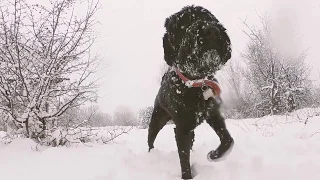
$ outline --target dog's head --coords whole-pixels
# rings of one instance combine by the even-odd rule
[[[166,32],[163,38],[164,58],[168,65],[177,67],[188,76],[194,78],[202,78],[215,72],[231,58],[231,45],[230,40],[223,25],[217,20],[217,18],[206,9],[200,6],[186,6],[180,11],[172,15],[166,19],[165,24]]]

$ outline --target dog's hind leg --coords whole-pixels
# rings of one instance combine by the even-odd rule
[[[148,141],[149,151],[154,148],[154,142],[159,132],[165,125],[168,121],[169,121],[170,117],[167,113],[163,108],[161,108],[160,104],[156,101],[155,103],[153,112],[151,118],[148,131]]]
[[[209,152],[207,157],[209,161],[216,161],[223,160],[223,156],[224,157],[232,150],[234,143],[234,141],[226,127],[225,120],[222,116],[219,111],[216,111],[207,121],[208,124],[213,128],[220,139],[220,144],[216,150],[213,150]]]
[[[178,149],[178,151],[180,162],[182,177],[182,179],[192,179],[190,163],[190,143],[191,131],[187,131],[183,128],[176,127],[175,129],[174,127],[175,136]]]

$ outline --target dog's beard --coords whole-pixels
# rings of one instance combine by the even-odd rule
[[[197,61],[192,61],[188,60],[184,65],[178,64],[178,68],[183,71],[183,73],[193,79],[205,79],[210,76],[214,76],[215,72],[220,69],[222,65],[220,57],[217,51],[215,50],[209,50],[202,54],[202,56],[198,56],[196,57]]]
[[[220,69],[222,65],[220,56],[216,50],[212,49],[213,50],[209,50],[204,53],[200,61],[200,68],[205,69],[204,72],[205,73],[207,72],[212,74],[213,73]]]

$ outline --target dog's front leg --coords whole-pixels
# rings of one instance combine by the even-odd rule
[[[178,127],[174,129],[175,133],[175,137],[178,149],[179,156],[181,169],[182,177],[182,179],[192,179],[191,173],[190,160],[190,131],[183,130],[183,128],[180,128]]]
[[[207,120],[208,124],[213,128],[220,139],[221,142],[217,149],[209,152],[207,157],[209,161],[216,161],[223,160],[226,155],[232,150],[234,143],[234,141],[229,132],[226,126],[225,121],[225,120],[221,115],[219,111],[218,111],[214,113],[212,117]]]

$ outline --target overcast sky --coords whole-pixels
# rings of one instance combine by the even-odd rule
[[[99,23],[96,30],[99,32],[99,37],[94,50],[101,55],[102,59],[101,67],[103,69],[97,73],[97,77],[101,78],[98,103],[102,111],[112,113],[118,105],[125,105],[136,111],[143,107],[152,105],[159,87],[157,80],[160,75],[160,68],[163,61],[162,37],[165,31],[164,26],[165,18],[178,11],[184,6],[193,4],[202,6],[210,10],[220,21],[227,28],[232,44],[233,52],[231,61],[242,61],[239,57],[239,52],[243,51],[246,45],[247,40],[242,31],[243,27],[242,20],[246,20],[249,25],[259,24],[257,13],[261,14],[268,13],[272,22],[272,30],[277,47],[284,53],[291,55],[295,55],[299,53],[303,50],[309,49],[307,59],[313,69],[311,78],[319,80],[320,72],[319,44],[320,36],[320,0],[306,0],[302,1],[294,0],[196,0],[122,0],[101,0],[102,7],[98,12],[96,18]],[[26,0],[27,2],[34,3],[48,4],[48,0]],[[229,97],[228,88],[222,89],[222,96]],[[77,12],[85,12],[80,8],[76,8]],[[222,76],[219,83],[223,85],[224,81]]]
[[[214,0],[199,0],[195,1],[185,0],[164,0],[160,1],[150,0],[108,0],[102,1],[102,8],[97,17],[101,24],[99,25],[100,36],[98,44],[98,51],[103,54],[103,63],[101,67],[105,67],[104,70],[99,72],[97,76],[102,77],[100,92],[99,104],[102,110],[111,113],[118,105],[126,105],[135,110],[145,106],[152,105],[159,86],[156,80],[159,75],[160,65],[164,62],[163,58],[162,39],[164,31],[164,21],[166,17],[175,12],[180,10],[183,6],[191,4],[201,5],[210,10],[224,25],[227,29],[233,45],[233,57],[232,61],[240,61],[239,56],[239,52],[243,50],[246,42],[246,38],[242,32],[243,27],[240,21],[247,19],[248,24],[253,24],[257,23],[257,12],[262,13],[267,12],[271,18],[275,26],[274,31],[276,33],[277,43],[282,50],[288,53],[294,54],[304,49],[310,48],[308,59],[313,68],[313,78],[320,69],[319,47],[320,33],[320,1],[316,0],[306,0],[302,1],[292,0]]]

